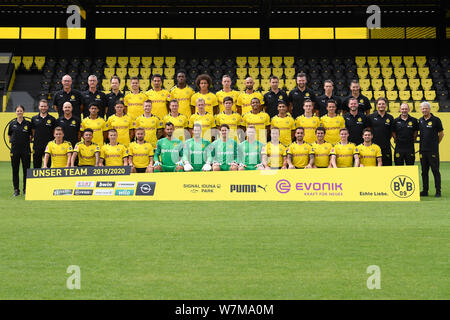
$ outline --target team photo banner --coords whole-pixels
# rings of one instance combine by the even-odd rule
[[[160,200],[171,201],[333,201],[420,201],[420,192],[417,166],[399,166],[397,167],[372,167],[329,169],[277,170],[222,172],[141,173],[130,173],[130,167],[53,168],[49,169],[29,169],[27,179],[26,200],[113,200],[146,201]]]

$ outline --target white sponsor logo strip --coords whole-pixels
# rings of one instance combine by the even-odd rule
[[[116,188],[135,188],[136,186],[136,182],[117,182]]]
[[[114,189],[97,189],[94,191],[94,195],[99,196],[110,196],[114,195]]]
[[[76,188],[91,188],[95,187],[95,181],[77,181],[76,184]]]

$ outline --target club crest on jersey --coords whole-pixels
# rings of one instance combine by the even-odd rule
[[[361,122],[362,120],[363,119],[359,117],[358,120],[358,122]]]
[[[428,125],[431,126],[432,124],[431,120],[429,123],[428,121]]]
[[[100,99],[100,95],[96,95],[96,98],[99,99]]]
[[[388,119],[387,118],[386,123],[390,123],[390,119]]]
[[[409,124],[407,125],[410,125],[411,127],[412,123],[411,121],[407,123]]]
[[[359,102],[362,103],[364,102],[362,98]]]
[[[309,97],[309,93],[306,93],[305,96],[308,97]]]
[[[73,119],[72,124],[75,125],[76,123],[75,119],[74,121]]]
[[[75,96],[73,94],[71,97],[71,100],[74,100],[75,98]]]
[[[24,126],[24,130],[28,130],[28,127],[26,126]]]
[[[51,120],[47,120],[47,124],[51,124]]]

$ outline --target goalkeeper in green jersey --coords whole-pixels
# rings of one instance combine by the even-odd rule
[[[188,172],[191,171],[211,171],[211,150],[209,146],[210,142],[202,138],[202,127],[200,123],[195,123],[193,127],[193,137],[185,142],[183,150],[183,161],[184,171]]]
[[[256,130],[255,126],[251,125],[247,127],[246,135],[247,133],[247,140],[239,144],[238,149],[238,156],[239,170],[264,170],[264,166],[262,164],[262,152],[264,144],[256,139]]]
[[[233,139],[229,137],[230,127],[226,124],[222,124],[220,127],[220,137],[210,145],[213,167],[212,165],[213,171],[234,171],[238,170],[238,163],[236,162],[237,156],[237,142]]]
[[[159,172],[163,171],[166,172],[183,171],[182,154],[183,156],[183,142],[178,139],[173,137],[174,125],[170,122],[165,123],[165,131],[166,137],[161,139],[157,141],[157,145],[154,154],[155,163],[154,164],[154,172]]]

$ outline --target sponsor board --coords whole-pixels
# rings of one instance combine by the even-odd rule
[[[110,196],[114,195],[114,189],[95,189],[94,194],[96,196]]]
[[[89,196],[93,195],[93,189],[75,189],[74,191],[74,195],[77,196]]]
[[[154,195],[156,183],[154,182],[139,182],[136,189],[136,196],[152,196]]]
[[[96,181],[77,181],[75,187],[78,188],[94,188],[96,183],[94,182]]]
[[[117,183],[117,188],[135,188],[136,186],[136,182],[130,181],[125,182],[121,181],[120,181],[118,182]]]
[[[130,189],[116,189],[114,194],[117,196],[133,196],[134,194],[134,190]]]
[[[66,196],[70,195],[71,196],[73,192],[73,189],[54,189],[53,192],[53,196]]]
[[[115,182],[113,181],[98,181],[95,186],[97,187],[95,188],[114,188],[115,184]]]

